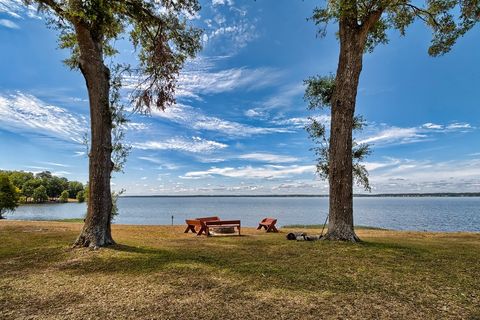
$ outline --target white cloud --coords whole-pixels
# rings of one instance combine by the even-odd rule
[[[272,109],[285,108],[291,107],[293,103],[295,98],[297,98],[304,93],[305,87],[300,84],[290,86],[286,86],[280,89],[280,91],[275,94],[271,96],[267,99],[260,103],[255,107],[246,111],[245,115],[249,117],[265,118]]]
[[[37,11],[34,5],[27,6],[26,7],[22,0],[0,0],[0,13],[5,13],[15,18],[21,18],[21,15],[25,14],[26,15],[31,18],[33,18],[37,17],[36,13]]]
[[[169,108],[164,111],[154,111],[153,114],[155,115],[186,126],[196,130],[204,130],[220,132],[230,136],[244,137],[259,134],[282,133],[292,132],[289,130],[284,128],[264,127],[256,127],[243,124],[218,118],[219,117],[206,116],[196,109],[189,106],[178,104]]]
[[[142,160],[156,164],[162,164],[163,162],[159,159],[151,157],[141,156],[142,157],[138,157],[138,159]]]
[[[143,160],[151,163],[161,165],[156,169],[163,170],[165,169],[170,170],[175,170],[181,167],[177,165],[170,163],[163,159],[161,160],[157,158],[145,156],[141,156],[137,158],[140,160]],[[144,169],[142,168],[136,168],[137,170],[144,171]]]
[[[208,68],[200,69],[194,69],[190,68],[190,70],[184,71],[180,74],[178,81],[178,88],[176,92],[177,97],[184,98],[193,98],[200,99],[200,95],[218,94],[233,91],[239,89],[253,90],[272,85],[279,79],[281,73],[275,69],[267,68],[247,69],[249,68],[233,68],[224,70],[214,71]]]
[[[226,4],[230,6],[234,5],[234,1],[232,0],[212,0],[212,4],[213,6],[220,5],[224,5]]]
[[[262,118],[265,117],[266,113],[260,110],[256,109],[248,109],[244,114],[248,117]]]
[[[134,131],[141,131],[149,129],[149,127],[148,125],[144,123],[134,122],[127,122],[123,124],[122,125],[125,130]]]
[[[456,123],[449,124],[446,128],[451,130],[452,129],[472,129],[472,126],[468,123],[460,123],[456,122]]]
[[[262,103],[262,107],[267,109],[271,109],[281,107],[289,107],[292,103],[293,99],[303,94],[305,90],[304,84],[300,84],[296,85],[282,88],[281,91],[274,95],[269,98]]]
[[[56,171],[52,172],[52,175],[61,177],[67,175],[71,175],[71,172],[65,171]]]
[[[431,123],[426,123],[421,126],[428,129],[436,129],[440,130],[444,128],[444,126],[442,125]]]
[[[74,156],[74,157],[78,157],[85,156],[86,154],[86,152],[84,151],[75,151]]]
[[[210,59],[200,58],[188,63],[179,76],[178,81],[177,88],[175,93],[177,98],[187,98],[201,100],[203,95],[219,94],[234,91],[239,89],[250,90],[255,90],[270,86],[275,84],[281,75],[278,70],[270,68],[259,68],[255,69],[241,68],[233,68],[222,70],[212,70],[215,59],[221,59],[221,57]],[[136,89],[143,79],[135,76],[129,76],[124,78],[124,87],[127,89]]]
[[[419,132],[418,128],[406,128],[392,127],[381,131],[369,137],[359,140],[359,143],[369,143],[382,144],[401,143],[399,144],[416,142],[424,139],[428,136]]]
[[[0,19],[0,26],[3,26],[7,28],[14,29],[19,29],[20,27],[19,25],[10,20],[4,19]]]
[[[240,159],[247,160],[251,160],[263,162],[276,163],[286,163],[297,162],[299,159],[295,157],[290,156],[280,155],[268,153],[247,153],[249,154],[244,154],[237,157]]]
[[[195,171],[187,172],[183,177],[188,179],[189,178],[195,179],[216,176],[222,176],[232,178],[261,179],[269,179],[283,178],[306,173],[310,173],[313,175],[315,171],[315,166],[311,165],[303,166],[294,165],[290,166],[279,166],[267,165],[269,166],[257,167],[248,166],[235,168],[231,167],[220,168],[214,167],[204,171]]]
[[[400,160],[391,158],[388,159],[390,160],[383,162],[364,162],[363,164],[368,171],[371,172],[380,169],[389,167],[396,166],[400,164]]]
[[[220,26],[208,33],[208,43],[215,39],[225,37],[229,39],[231,43],[231,47],[236,50],[243,48],[249,43],[254,40],[258,37],[256,30],[255,25],[248,21],[244,21],[238,22],[233,25],[224,25],[223,20],[222,23],[219,23]]]
[[[426,123],[420,126],[416,127],[400,128],[402,127],[389,127],[385,125],[377,126],[369,124],[366,130],[370,135],[364,135],[359,139],[359,143],[371,143],[377,145],[381,145],[402,144],[419,142],[434,139],[436,135],[457,132],[466,132],[475,129],[471,124],[456,122],[446,125],[431,123]]]
[[[370,175],[370,180],[375,192],[439,192],[468,192],[477,191],[480,180],[480,159],[460,160],[444,161],[436,162],[429,160],[395,159],[390,158],[383,162],[376,162],[373,166],[367,162],[367,168],[372,171]]]
[[[41,164],[53,166],[67,168],[72,166],[64,164],[52,162],[37,162]]]
[[[198,153],[206,153],[221,149],[227,148],[228,145],[221,143],[213,141],[203,139],[199,137],[191,137],[193,138],[188,140],[186,139],[177,137],[175,138],[171,138],[164,141],[151,141],[136,143],[133,144],[133,147],[138,149],[145,150],[173,150],[185,152]]]
[[[235,7],[233,0],[212,0],[213,17],[209,19],[204,19],[205,27],[205,31],[203,39],[203,47],[209,49],[210,46],[217,52],[225,51],[234,54],[239,50],[243,48],[249,43],[260,36],[256,30],[256,25],[259,20],[258,16],[250,18],[247,15],[247,10]],[[228,8],[228,14],[225,13],[226,7]]]
[[[17,132],[26,132],[49,136],[65,140],[71,140],[78,143],[82,143],[84,135],[88,126],[87,119],[83,116],[72,115],[68,110],[55,106],[49,105],[35,97],[31,95],[18,92],[10,95],[0,95],[0,122],[3,128]]]
[[[270,121],[273,123],[277,125],[281,125],[289,127],[297,128],[298,129],[302,128],[302,129],[307,125],[311,123],[311,119],[314,119],[328,127],[330,126],[330,122],[331,118],[329,115],[318,115],[320,116],[308,117],[297,117],[282,119],[277,119]]]

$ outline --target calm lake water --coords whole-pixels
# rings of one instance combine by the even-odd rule
[[[151,225],[172,223],[172,214],[174,224],[183,224],[185,219],[206,216],[217,215],[224,219],[241,219],[243,226],[255,226],[261,218],[268,216],[276,217],[280,226],[290,224],[323,224],[327,213],[328,198],[256,197],[214,197],[202,198],[198,197],[172,198],[160,197],[136,198],[125,197],[119,199],[119,214],[114,223],[125,224],[144,224]],[[370,198],[354,198],[355,224],[402,230],[455,231],[480,231],[480,197],[451,198],[441,197],[397,198],[372,197]],[[71,203],[67,204],[24,205],[19,207],[14,214],[6,215],[8,219],[29,220],[46,220],[76,218],[82,218],[86,211],[86,204]]]

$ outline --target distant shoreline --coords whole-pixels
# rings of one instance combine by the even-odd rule
[[[310,198],[315,197],[324,198],[328,198],[328,195],[320,195],[298,194],[293,194],[291,195],[130,195],[120,196],[123,198],[257,198],[276,197],[274,198],[299,197]],[[391,194],[354,194],[354,197],[480,197],[480,192],[478,193],[413,193]]]

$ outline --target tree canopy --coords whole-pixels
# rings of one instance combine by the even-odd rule
[[[76,198],[78,192],[82,191],[84,187],[83,183],[76,181],[69,181],[68,179],[61,177],[54,176],[50,171],[45,171],[35,174],[31,172],[19,171],[0,171],[8,177],[11,182],[18,190],[19,202],[25,202],[34,201],[34,192],[38,187],[43,186],[47,197],[40,197],[35,200],[35,202],[43,202],[48,200],[48,198],[55,199],[59,198],[63,191],[68,191],[68,198]]]
[[[112,57],[118,54],[114,42],[127,34],[137,53],[139,65],[133,68],[126,66],[112,65],[116,70],[134,72],[138,77],[137,89],[130,97],[137,111],[148,112],[152,106],[162,110],[175,101],[175,92],[177,76],[187,58],[192,57],[201,49],[200,41],[201,30],[187,24],[187,17],[195,15],[200,8],[198,0],[107,0],[103,1],[57,0],[23,0],[27,5],[38,4],[39,11],[47,16],[49,24],[59,30],[59,47],[63,49],[69,49],[72,55],[63,61],[72,69],[81,69],[81,48],[83,39],[79,38],[81,28],[92,31],[93,40],[100,44],[104,57]]]
[[[406,33],[406,28],[417,20],[421,21],[431,29],[432,33],[431,44],[428,51],[430,55],[436,56],[448,53],[458,38],[462,36],[480,20],[480,0],[431,0],[425,1],[424,5],[416,1],[402,0],[330,0],[325,2],[325,6],[316,7],[311,18],[320,28],[318,32],[320,36],[325,36],[329,22],[340,23],[349,21],[358,29],[365,39],[364,50],[370,52],[379,44],[385,44],[389,42],[387,33],[389,29],[397,29],[403,37]]]

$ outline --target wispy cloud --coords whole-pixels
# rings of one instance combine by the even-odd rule
[[[202,112],[197,109],[190,106],[177,104],[163,111],[154,111],[153,114],[196,130],[204,130],[220,132],[230,136],[242,137],[260,134],[283,133],[291,132],[291,130],[285,128],[267,127],[256,127],[232,121],[226,120],[216,117],[204,115]]]
[[[180,166],[169,162],[167,160],[154,157],[146,156],[141,156],[137,159],[145,161],[158,165],[157,169],[162,170],[166,169],[169,170],[175,170],[179,168],[180,168]],[[134,168],[141,171],[145,170],[141,167],[139,168]]]
[[[204,171],[194,171],[188,172],[182,177],[188,179],[196,179],[217,176],[222,176],[232,178],[257,179],[267,179],[267,180],[279,178],[283,178],[308,173],[314,174],[315,170],[315,166],[311,165],[303,166],[294,165],[288,166],[280,166],[266,165],[268,166],[256,167],[248,166],[235,168],[231,167],[220,168],[214,167]]]
[[[241,68],[233,68],[229,69],[215,71],[209,69],[191,70],[183,71],[179,77],[178,85],[178,89],[176,93],[177,97],[184,98],[193,98],[200,99],[201,95],[225,93],[239,89],[252,90],[260,89],[274,84],[279,79],[281,72],[271,68],[259,68],[255,69]]]
[[[480,159],[442,161],[422,160],[405,159],[387,158],[386,160],[373,163],[366,163],[367,168],[371,171],[370,178],[374,191],[383,192],[439,192],[476,191],[480,185]]]
[[[310,124],[312,120],[313,119],[323,124],[328,127],[330,126],[330,121],[331,117],[328,115],[318,115],[320,116],[307,117],[303,117],[283,118],[279,118],[272,120],[271,119],[271,123],[278,125],[285,126],[289,128],[303,129],[306,125]]]
[[[36,7],[32,5],[26,6],[22,0],[0,0],[0,13],[5,13],[15,18],[21,19],[23,15],[32,18],[38,18],[37,11]]]
[[[282,87],[278,92],[264,100],[263,102],[258,103],[258,105],[253,108],[249,109],[244,114],[249,117],[259,118],[263,118],[270,113],[272,109],[285,108],[291,107],[295,99],[304,94],[305,88],[302,84],[291,85]]]
[[[37,163],[47,165],[53,166],[65,168],[71,167],[70,165],[62,164],[63,163],[47,162],[43,162],[41,161]]]
[[[164,141],[151,141],[135,143],[133,145],[134,148],[144,150],[172,150],[193,153],[206,153],[221,149],[227,148],[228,145],[214,141],[208,140],[198,137],[193,137],[190,139],[188,139],[177,137],[175,138],[171,138]]]
[[[86,154],[86,152],[84,151],[75,151],[73,156],[75,157],[79,157],[87,155]]]
[[[213,6],[220,5],[227,5],[231,6],[234,5],[234,1],[232,0],[212,0],[212,4]]]
[[[426,139],[427,135],[420,133],[418,128],[408,128],[390,127],[392,128],[385,129],[371,136],[365,138],[359,141],[359,143],[365,143],[386,144],[397,143],[399,144],[416,142]]]
[[[445,124],[426,123],[417,127],[409,127],[405,128],[392,126],[391,127],[384,125],[377,126],[374,124],[369,124],[367,127],[366,134],[361,134],[360,136],[359,143],[370,143],[378,146],[402,144],[406,144],[432,140],[436,138],[438,134],[444,134],[458,132],[466,132],[476,129],[471,124],[467,123],[454,122],[454,123],[443,125]]]
[[[282,73],[276,69],[268,68],[261,68],[251,69],[242,67],[219,70],[215,70],[215,62],[223,57],[215,57],[210,59],[202,58],[198,58],[189,62],[179,76],[176,93],[177,98],[192,99],[202,100],[202,96],[230,92],[238,89],[249,90],[257,90],[269,86],[274,85],[280,77]],[[124,87],[127,89],[136,89],[141,82],[143,78],[135,76],[129,76],[124,79]]]
[[[250,22],[245,20],[232,25],[221,25],[211,31],[204,34],[202,39],[204,43],[214,40],[221,37],[227,37],[232,44],[232,49],[240,49],[246,46],[250,42],[258,37],[256,30],[255,25]]]
[[[256,29],[256,25],[259,19],[258,17],[248,17],[246,8],[237,8],[234,4],[234,0],[213,0],[211,8],[212,14],[211,18],[204,20],[205,26],[202,40],[205,48],[211,46],[215,47],[216,51],[220,50],[234,53],[243,48],[249,43],[259,37],[259,35]]]
[[[255,161],[273,163],[288,163],[297,162],[299,159],[295,157],[283,155],[274,154],[270,153],[247,153],[249,154],[244,154],[237,157],[240,159],[247,160],[251,160]]]
[[[20,27],[19,25],[14,22],[10,20],[4,19],[0,19],[0,26],[2,26],[11,29],[19,29]]]
[[[3,128],[9,130],[16,132],[23,132],[34,133],[40,135],[46,135],[60,139],[73,141],[79,143],[83,142],[82,138],[86,131],[87,125],[87,121],[85,117],[71,114],[68,110],[60,107],[49,105],[41,100],[31,95],[18,92],[17,93],[8,95],[0,95],[0,122]]]
[[[423,128],[430,129],[435,129],[440,130],[444,129],[444,126],[439,124],[431,123],[426,123],[422,125]]]
[[[159,159],[153,157],[141,156],[139,157],[138,158],[138,159],[146,161],[151,163],[158,164],[162,164],[162,161]]]
[[[455,129],[472,129],[472,128],[471,124],[467,123],[464,123],[456,122],[451,124],[450,124],[446,126],[446,129],[454,130]]]

